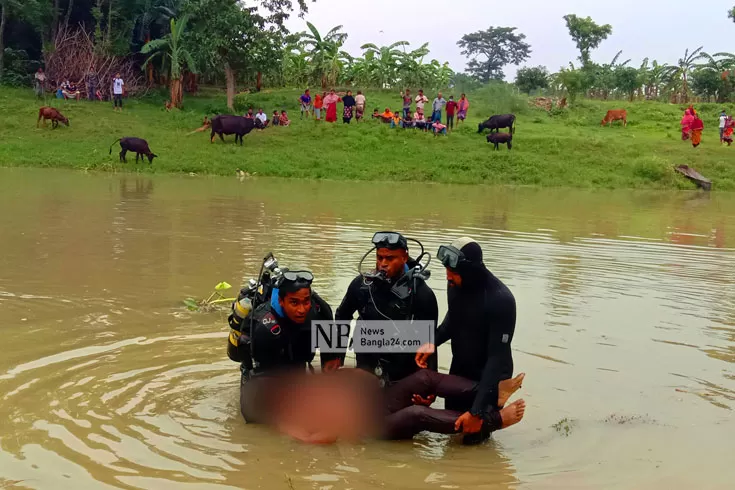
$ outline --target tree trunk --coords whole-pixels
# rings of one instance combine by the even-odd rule
[[[225,62],[226,88],[227,86],[227,106],[229,110],[233,111],[234,109],[235,82],[235,75],[229,63]]]
[[[55,39],[58,31],[59,6],[59,0],[54,0],[53,12],[52,27],[52,38]]]
[[[147,68],[147,74],[148,82],[149,86],[153,85],[154,79],[153,65],[152,63],[148,63]],[[146,34],[146,43],[151,42],[151,37],[150,32],[149,30]]]
[[[256,88],[259,93],[261,91],[262,83],[262,72],[258,71],[257,73],[257,77]]]
[[[684,73],[683,76],[683,83],[682,88],[684,100],[685,103],[689,103],[687,78],[686,73]]]
[[[181,76],[177,79],[172,78],[170,84],[170,96],[172,105],[177,108],[181,109],[183,101],[182,84]]]
[[[65,18],[64,23],[65,28],[68,27],[69,22],[73,8],[74,4],[74,0],[69,0],[69,1]]]
[[[112,16],[112,1],[114,0],[109,0],[108,9],[107,32],[106,36],[106,40],[109,47],[111,44],[111,38]]]
[[[4,71],[4,32],[6,21],[6,11],[5,0],[0,3],[0,80],[1,82],[3,77]]]

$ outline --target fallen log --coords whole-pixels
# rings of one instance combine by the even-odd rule
[[[674,167],[675,170],[693,182],[699,187],[706,191],[710,191],[712,186],[712,181],[703,176],[698,172],[694,169],[686,165],[679,165]]]

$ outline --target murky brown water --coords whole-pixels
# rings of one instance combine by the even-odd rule
[[[731,488],[735,477],[735,195],[720,194],[546,190],[505,190],[447,186],[354,184],[188,177],[95,176],[60,171],[0,169],[0,422],[0,486],[39,489],[73,488],[208,489],[541,488]],[[444,436],[420,436],[411,442],[309,448],[243,423],[237,407],[239,370],[225,355],[227,327],[223,313],[190,313],[180,304],[185,297],[205,297],[219,280],[238,284],[255,274],[265,251],[274,250],[283,265],[308,267],[317,275],[316,287],[335,308],[374,231],[395,228],[422,240],[432,254],[439,244],[466,233],[484,244],[490,268],[513,289],[520,309],[514,343],[516,366],[529,374],[521,394],[530,404],[523,424],[496,434],[486,446],[467,448]],[[434,265],[431,284],[437,292],[442,316],[446,308],[442,269]],[[443,350],[440,364],[448,366],[449,353]]]

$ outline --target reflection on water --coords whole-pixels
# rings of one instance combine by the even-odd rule
[[[95,175],[53,171],[0,169],[0,304],[0,319],[5,347],[0,364],[0,485],[22,488],[221,488],[593,488],[728,488],[734,476],[731,464],[735,375],[735,195],[654,192],[499,189],[429,185],[387,185],[245,179]],[[237,285],[254,275],[265,252],[273,250],[283,265],[312,269],[317,290],[336,308],[375,230],[396,229],[420,240],[430,252],[459,235],[471,235],[483,245],[488,266],[513,289],[520,309],[514,343],[516,366],[528,374],[521,394],[529,404],[526,421],[479,447],[461,447],[454,438],[427,434],[407,442],[309,448],[243,423],[237,407],[239,369],[225,357],[225,313],[191,314],[180,304],[183,297],[201,297],[222,279]],[[443,270],[433,262],[430,284],[437,293],[442,313],[446,310]],[[442,347],[440,365],[447,368],[451,354]]]

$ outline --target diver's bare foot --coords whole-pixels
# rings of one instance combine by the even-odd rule
[[[514,378],[500,381],[498,385],[498,406],[502,408],[508,400],[517,390],[521,388],[523,381],[525,377],[525,373],[522,373]]]
[[[502,430],[516,424],[522,420],[525,412],[525,401],[522,399],[512,403],[500,411],[500,415],[502,420]]]

